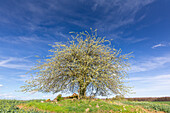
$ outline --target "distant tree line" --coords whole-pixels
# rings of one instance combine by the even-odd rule
[[[124,98],[131,101],[170,101],[170,97],[148,97],[144,98]]]

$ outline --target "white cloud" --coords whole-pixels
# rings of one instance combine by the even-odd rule
[[[170,45],[170,43],[168,42],[164,42],[166,41],[162,42],[151,47],[152,49],[160,47],[169,47]]]
[[[106,30],[112,30],[128,24],[131,24],[135,22],[138,22],[144,18],[146,16],[143,16],[136,20],[136,14],[140,9],[149,4],[150,4],[156,0],[144,0],[140,1],[134,0],[124,0],[126,1],[116,0],[111,1],[103,0],[94,0],[95,2],[95,3],[92,8],[93,11],[97,10],[98,6],[99,8],[103,7],[102,11],[106,14],[108,14],[109,15],[104,15],[104,19],[101,20],[101,19],[96,22],[95,25],[99,27],[96,28],[100,28],[105,27],[109,29]],[[109,25],[109,28],[108,27]]]
[[[35,36],[18,36],[16,37],[0,37],[0,40],[4,42],[15,44],[26,43],[26,44],[39,43],[47,43],[45,44],[51,43],[53,39],[50,37],[48,36],[48,41],[47,39],[43,39],[39,37]],[[49,39],[50,38],[50,41]]]
[[[141,77],[133,77],[128,80],[130,80],[139,81],[137,80],[141,81],[145,81],[152,80],[152,81],[159,80],[163,80],[167,79],[165,80],[170,79],[170,74],[166,75],[159,75],[155,76]]]
[[[1,87],[4,85],[0,84],[0,88]]]
[[[163,67],[166,63],[170,63],[170,57],[168,56],[164,56],[162,57],[152,57],[145,59],[140,59],[140,61],[135,63],[132,63],[131,70],[130,71],[131,73],[138,72],[147,71],[158,68],[159,67]]]
[[[64,38],[68,38],[69,36],[65,34],[64,34],[61,32],[56,32],[56,35]]]
[[[0,98],[3,99],[13,99],[17,97],[15,96],[10,93],[6,94],[0,94]]]
[[[8,9],[1,9],[4,13],[3,19],[5,23],[9,22],[11,24],[16,24],[19,22],[14,22],[10,20],[16,19],[16,14],[23,15],[18,17],[17,16],[17,20],[23,24],[20,25],[20,29],[27,29],[33,31],[39,31],[37,30],[43,31],[42,34],[46,34],[53,33],[55,34],[55,31],[59,31],[57,29],[61,27],[62,29],[62,26],[60,25],[56,27],[50,28],[47,29],[45,26],[58,25],[58,23],[69,23],[73,25],[79,26],[82,28],[89,28],[89,23],[89,22],[93,22],[95,28],[103,28],[99,26],[103,26],[108,29],[111,30],[118,28],[121,26],[133,23],[135,20],[136,13],[142,8],[147,5],[152,3],[152,2],[156,0],[123,0],[125,1],[117,0],[92,0],[91,3],[87,4],[87,1],[83,0],[76,1],[77,5],[71,1],[66,0],[62,0],[62,2],[56,1],[49,2],[45,1],[41,2],[21,2],[20,4],[12,3],[16,5],[16,8],[14,12],[11,12],[11,10],[7,8]],[[85,6],[81,4],[86,4],[87,8],[85,8],[85,11],[89,11],[90,8],[91,8],[92,11],[100,11],[100,15],[95,17],[91,16],[91,13],[78,13],[80,12],[74,9],[78,8],[80,7],[76,7],[82,5],[82,9]],[[31,12],[31,16],[25,15],[25,11]],[[142,20],[145,16],[145,14],[138,19],[137,17],[137,21],[138,21]],[[76,8],[66,7],[69,6],[73,6],[71,5],[76,6],[74,7]],[[49,7],[46,9],[44,9],[44,6]],[[82,2],[84,3],[79,4],[77,3]],[[28,41],[32,40],[30,37]],[[56,15],[54,16],[50,16],[54,14]],[[95,13],[93,14],[99,14],[97,13],[93,12]],[[12,17],[8,19],[7,20],[8,17]],[[89,9],[88,6],[90,7]],[[61,14],[59,13],[62,12]]]
[[[10,58],[2,61],[0,61],[0,65],[6,64],[7,63],[11,61],[14,61],[12,60],[14,59]]]
[[[139,38],[132,37],[128,38],[125,39],[124,37],[123,40],[128,41],[132,43],[135,43],[140,42],[148,39],[146,38]]]
[[[34,94],[38,92],[36,91],[27,92],[30,94]]]
[[[55,94],[49,94],[41,96],[44,98],[52,98],[52,99],[56,98],[56,97],[59,93]]]
[[[118,38],[126,42],[127,43],[136,43],[144,41],[148,39],[149,38],[134,38],[136,37],[123,38],[119,37],[121,38]]]
[[[134,92],[135,90],[136,94],[132,96],[139,97],[149,97],[158,96],[156,97],[165,96],[169,96],[170,92],[170,90],[167,89],[170,89],[170,74],[166,74],[168,75],[159,75],[153,76],[137,77],[133,77],[129,79],[134,86]]]
[[[19,75],[19,77],[20,77],[24,78],[28,76],[26,75]]]
[[[158,44],[151,47],[154,48],[152,49],[159,47],[167,46],[164,44]]]
[[[4,60],[4,58],[0,60],[0,67],[10,68],[19,69],[28,70],[33,66],[26,64],[31,61],[26,60],[26,56],[25,58],[21,58],[9,57],[10,58],[5,58]]]
[[[19,81],[25,82],[27,80],[31,79],[31,77],[27,75],[19,75],[18,74],[19,78],[14,78],[14,80]]]
[[[0,99],[12,99],[23,100],[38,99],[51,99],[52,100],[58,96],[56,95],[62,94],[63,98],[64,97],[72,95],[72,93],[67,92],[69,93],[63,93],[59,92],[54,94],[50,93],[49,94],[45,93],[37,92],[32,93],[28,92],[28,93],[15,92],[13,93],[1,93],[0,95]]]
[[[26,100],[35,99],[35,98],[29,95],[24,94],[24,95],[19,94],[17,93],[18,94],[10,93],[3,93],[1,94],[0,95],[0,99],[13,99],[22,100]],[[40,99],[42,98],[38,98],[38,97],[37,95],[37,99]]]

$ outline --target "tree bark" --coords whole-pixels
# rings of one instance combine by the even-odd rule
[[[87,86],[86,84],[84,88],[83,86],[80,82],[78,91],[80,100],[81,98],[85,98],[86,96],[86,90]]]
[[[80,95],[79,93],[80,97],[81,98],[85,98],[86,96],[86,88],[82,88],[84,89],[80,89]]]

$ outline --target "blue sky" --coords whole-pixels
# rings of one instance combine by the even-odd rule
[[[137,93],[129,95],[129,97],[149,97],[170,96],[170,31],[169,33],[170,25],[170,1],[168,0],[76,0],[72,1],[68,0],[14,0],[0,0],[0,98],[13,99],[27,99],[50,98],[54,98],[57,94],[54,95],[50,93],[46,94],[38,93],[22,93],[17,91],[21,85],[23,85],[25,80],[29,79],[29,75],[25,74],[32,66],[34,66],[37,59],[35,56],[45,56],[49,54],[48,50],[52,48],[47,44],[54,44],[54,42],[60,42],[65,43],[70,36],[68,32],[73,31],[78,32],[80,31],[89,30],[89,28],[98,29],[98,35],[107,37],[108,40],[113,39],[112,43],[117,49],[121,48],[124,53],[134,52],[132,56],[136,57],[130,60],[132,69],[129,72],[129,85],[134,86],[133,90]]]

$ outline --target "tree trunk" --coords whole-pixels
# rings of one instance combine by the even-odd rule
[[[86,96],[86,87],[88,86],[83,87],[80,83],[79,85],[79,89],[78,90],[80,100],[81,98],[85,98]]]
[[[86,96],[86,89],[89,84],[90,83],[86,83],[84,87],[83,85],[85,84],[82,82],[83,83],[79,82],[79,88],[78,91],[80,100],[81,98],[85,98]]]
[[[82,89],[80,89],[80,93],[79,94],[80,98],[85,98],[86,96],[86,88]]]

